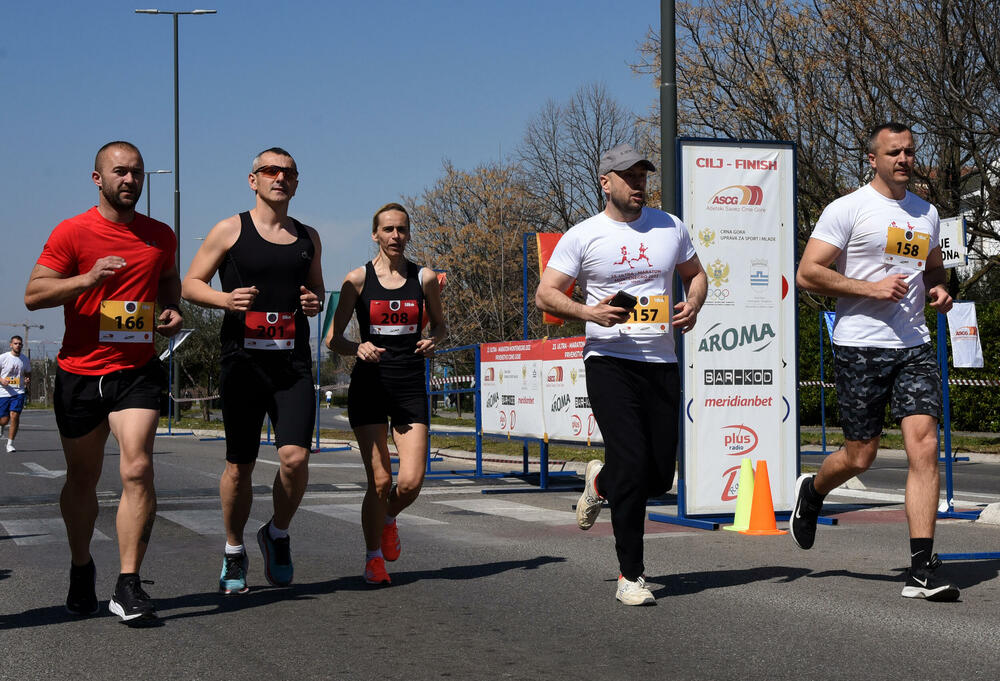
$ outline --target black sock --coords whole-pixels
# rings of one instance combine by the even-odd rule
[[[812,500],[816,502],[822,503],[826,495],[820,494],[814,487],[815,476],[813,476],[808,479],[805,490],[808,497]]]
[[[933,538],[910,538],[911,569],[916,569],[922,567],[931,560],[933,543]]]

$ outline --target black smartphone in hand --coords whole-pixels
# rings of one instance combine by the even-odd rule
[[[621,290],[619,290],[609,302],[609,305],[622,308],[629,310],[633,309],[637,304],[637,298]]]

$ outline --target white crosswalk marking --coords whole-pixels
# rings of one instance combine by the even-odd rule
[[[300,509],[360,525],[361,521],[361,504],[329,504],[327,505],[317,505],[301,506]],[[448,523],[403,512],[399,517],[399,524],[404,525],[440,525]]]
[[[449,484],[456,485],[465,485],[474,484],[475,481],[469,479],[463,478],[457,478],[455,479],[445,479]]]
[[[554,510],[504,500],[484,499],[459,499],[455,500],[441,501],[432,502],[473,512],[511,518],[527,522],[538,522],[553,525],[576,524],[576,517],[574,512]]]
[[[217,509],[198,509],[196,510],[159,510],[157,515],[167,520],[204,536],[226,536],[222,518],[221,511]],[[257,520],[250,518],[246,526],[247,530],[254,532],[267,521]]]
[[[61,518],[38,518],[32,519],[0,520],[8,536],[12,538],[16,545],[21,546],[41,545],[51,543],[66,543],[66,537],[65,526]],[[96,541],[108,541],[111,539],[95,527],[93,538]]]

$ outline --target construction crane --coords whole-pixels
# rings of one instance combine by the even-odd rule
[[[27,321],[23,322],[15,323],[6,323],[0,322],[0,326],[7,326],[23,328],[24,332],[23,339],[23,346],[30,359],[30,350],[28,345],[29,337],[29,328],[45,329],[44,324],[33,324]]]

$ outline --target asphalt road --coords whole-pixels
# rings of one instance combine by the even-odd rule
[[[106,613],[77,620],[64,612],[69,562],[57,501],[65,467],[50,412],[25,412],[17,453],[0,458],[0,679],[626,679],[1000,679],[1000,560],[954,561],[942,568],[964,590],[958,603],[938,604],[901,599],[902,571],[907,564],[906,527],[899,499],[906,462],[888,455],[862,480],[868,489],[837,494],[835,506],[854,504],[835,527],[821,527],[815,549],[801,552],[788,536],[754,537],[647,522],[646,567],[658,605],[629,609],[613,600],[617,570],[607,510],[589,533],[577,530],[573,514],[576,491],[483,495],[482,489],[521,487],[524,482],[511,478],[429,480],[421,497],[399,520],[404,554],[388,567],[394,585],[373,591],[362,582],[363,548],[358,516],[365,478],[355,450],[313,454],[309,492],[291,528],[296,583],[284,589],[265,586],[252,532],[270,516],[269,490],[277,461],[273,448],[263,447],[255,474],[256,497],[247,538],[251,547],[250,594],[223,598],[216,592],[223,542],[216,491],[225,443],[184,436],[157,438],[155,459],[160,509],[142,576],[156,582],[146,588],[158,602],[161,626],[133,630]],[[118,497],[117,454],[112,440],[99,486],[101,509],[93,552],[98,568],[98,596],[109,596],[117,569],[114,517]],[[961,520],[941,520],[935,549],[941,552],[1000,550],[1000,527]],[[957,498],[976,505],[1000,500],[999,465],[978,461],[956,465]]]

